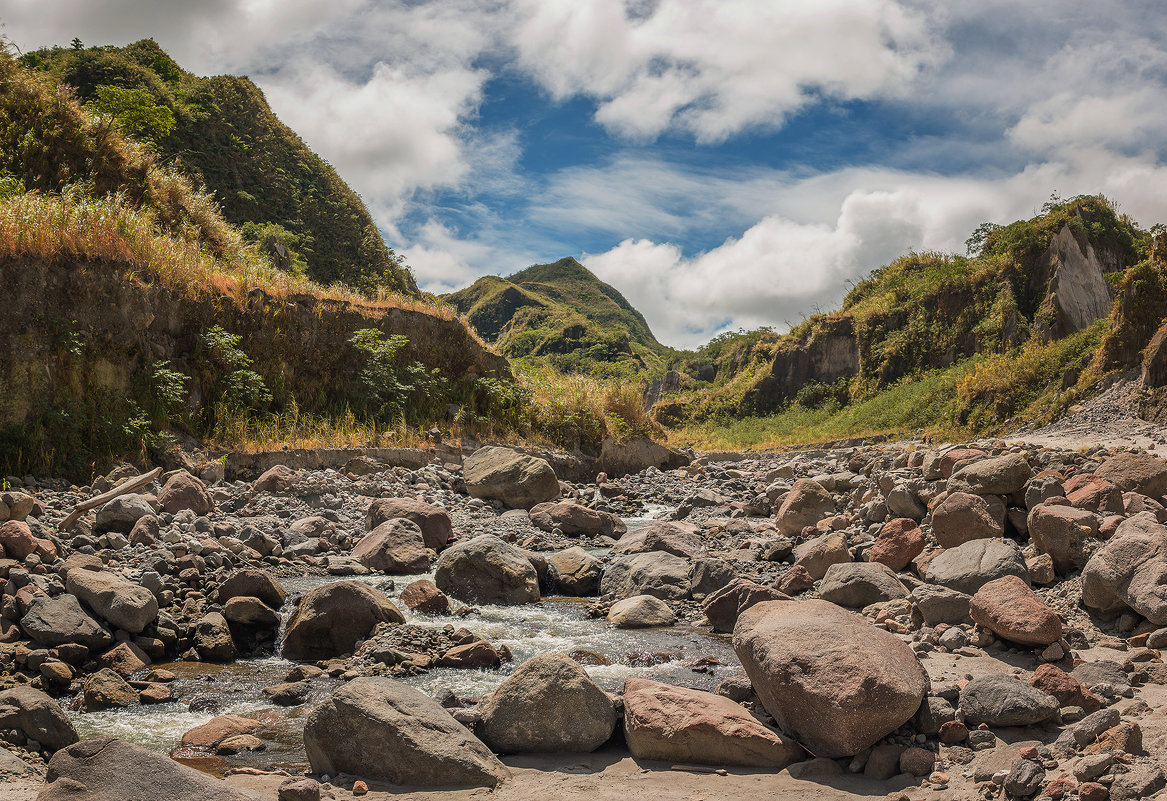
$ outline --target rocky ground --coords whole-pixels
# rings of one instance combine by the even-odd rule
[[[10,476],[0,497],[0,740],[4,798],[131,798],[165,786],[172,798],[460,797],[727,798],[744,793],[818,797],[1147,799],[1167,785],[1167,671],[1157,650],[1167,644],[1167,463],[1146,450],[1102,444],[1070,448],[1049,445],[896,443],[711,461],[569,485],[539,459],[496,447],[410,470],[356,458],[339,470],[274,468],[250,480],[225,481],[215,465],[159,475],[132,493],[116,494],[139,471],[121,468],[88,487]],[[519,661],[477,624],[479,607],[536,605],[561,595],[586,598],[596,625],[632,630],[695,625],[732,637],[736,664],[692,663],[693,682],[629,678],[615,695],[597,687],[584,668],[605,658],[581,649]],[[293,663],[263,690],[271,707],[248,717],[221,715],[187,731],[167,756],[118,739],[77,740],[75,716],[103,711],[185,703],[193,713],[219,711],[188,677],[278,649]],[[502,680],[487,697],[428,696],[401,681],[439,668],[494,673]],[[701,671],[716,667],[724,677],[713,694],[696,688]],[[102,492],[117,496],[68,521],[73,507]],[[426,616],[453,614],[462,624],[426,624]],[[662,516],[630,530],[623,518]]]

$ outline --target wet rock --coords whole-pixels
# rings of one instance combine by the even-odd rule
[[[624,688],[624,730],[629,749],[635,758],[699,764],[756,766],[779,770],[804,756],[797,743],[760,723],[742,707],[727,698],[701,691],[673,686],[641,678],[628,678]]]
[[[438,559],[435,576],[435,585],[449,596],[468,603],[524,604],[536,602],[540,599],[538,576],[534,567],[523,552],[493,535],[483,534],[466,541],[458,543],[444,551]]]
[[[657,520],[649,523],[623,535],[612,549],[612,553],[623,555],[659,551],[690,559],[704,557],[707,553],[697,534],[699,529],[693,524],[674,521]]]
[[[416,523],[401,517],[384,521],[366,535],[353,547],[352,556],[371,569],[393,575],[408,575],[428,572],[430,568],[430,555],[426,547],[421,530]]]
[[[884,564],[895,572],[902,571],[922,552],[927,540],[916,521],[909,518],[896,518],[884,524],[874,544],[868,553],[869,562]]]
[[[420,528],[423,538],[425,547],[440,551],[445,548],[453,535],[453,528],[449,515],[444,509],[414,498],[389,498],[374,500],[367,511],[366,518],[366,531],[372,531],[386,521],[398,518],[410,520]]]
[[[874,603],[907,597],[908,591],[887,566],[876,562],[858,562],[832,565],[827,571],[819,588],[819,594],[822,599],[838,605],[853,608],[862,608]]]
[[[298,682],[288,682],[264,688],[262,693],[274,703],[281,706],[297,706],[306,702],[311,692],[311,685],[305,681]]]
[[[410,609],[423,614],[436,615],[445,614],[449,609],[449,601],[446,595],[431,581],[427,579],[420,579],[408,585],[402,592],[400,596],[401,601]]]
[[[559,753],[590,752],[607,742],[614,730],[617,718],[611,698],[592,681],[581,665],[567,657],[556,653],[536,657],[524,663],[498,687],[490,698],[480,706],[481,720],[476,730],[484,743],[494,751],[505,753]]]
[[[1023,556],[1014,543],[997,540],[978,539],[944,551],[930,561],[925,574],[926,582],[937,584],[971,595],[989,582],[1008,575],[1012,575],[1027,581],[1028,575]]]
[[[281,608],[287,596],[286,592],[275,577],[260,569],[249,568],[234,572],[220,585],[217,596],[220,603],[224,604],[234,597],[256,597],[271,608],[277,610]]]
[[[555,502],[540,503],[530,509],[530,520],[536,527],[549,532],[558,529],[567,536],[577,536],[594,537],[600,536],[615,537],[627,532],[627,527],[619,517],[611,513],[589,508],[573,501],[563,500]]]
[[[84,683],[83,689],[84,707],[87,712],[99,711],[104,709],[137,706],[140,702],[137,692],[119,675],[111,669],[105,668],[89,676]]]
[[[501,661],[500,656],[494,647],[484,641],[476,641],[456,646],[446,651],[438,661],[439,666],[444,667],[463,669],[489,669],[498,667]]]
[[[616,628],[626,629],[668,626],[676,622],[676,616],[667,603],[651,595],[637,595],[615,602],[606,617]]]
[[[886,631],[875,628],[860,617],[824,600],[804,601],[780,601],[761,603],[743,612],[734,631],[734,648],[765,708],[785,730],[792,733],[819,757],[852,756],[901,726],[915,714],[927,690],[929,681],[915,654],[903,641]]]
[[[384,594],[364,583],[356,581],[339,581],[313,588],[305,593],[286,627],[282,653],[285,658],[297,661],[312,661],[330,658],[352,652],[359,641],[366,639],[378,623],[404,623],[404,618],[399,610]]]
[[[471,497],[502,501],[508,507],[529,509],[537,504],[557,499],[560,494],[559,482],[554,471],[546,460],[501,447],[484,447],[477,450],[463,461],[463,477]]]
[[[16,730],[26,738],[35,740],[51,752],[78,742],[78,735],[68,716],[56,701],[46,694],[29,686],[18,686],[0,692],[0,730]]]
[[[1011,575],[986,583],[975,593],[970,603],[970,615],[977,624],[989,629],[999,636],[1019,644],[1043,647],[1059,640],[1062,635],[1062,624],[1060,619],[1022,579]]]
[[[181,764],[167,757],[111,737],[101,737],[78,742],[56,753],[49,763],[45,786],[38,796],[38,801],[119,801],[160,798],[160,788],[165,788],[166,801],[259,801],[263,796],[233,787],[207,774]]]
[[[1003,726],[1024,726],[1040,723],[1054,716],[1059,708],[1056,699],[1008,674],[992,674],[972,679],[960,692],[959,707],[968,725],[977,726],[983,723],[992,727]]]
[[[741,613],[760,602],[775,600],[790,600],[789,596],[773,588],[758,584],[743,578],[739,578],[722,588],[708,595],[701,606],[715,631],[724,632],[732,632]]]
[[[115,626],[135,634],[140,633],[158,617],[158,603],[153,593],[144,587],[133,583],[110,571],[70,570],[66,583],[67,592],[76,596],[98,616]]]
[[[602,576],[600,592],[604,595],[613,594],[619,597],[628,597],[636,595],[652,595],[663,600],[679,600],[688,598],[690,594],[690,578],[691,564],[685,559],[663,552],[656,551],[621,557],[612,562]]]
[[[937,542],[944,548],[952,548],[973,540],[1003,536],[1004,530],[1005,505],[996,496],[983,496],[962,492],[951,492],[932,512],[932,529]]]
[[[495,786],[511,775],[483,743],[474,737],[434,700],[412,688],[386,678],[357,678],[344,685],[309,715],[304,731],[305,748],[313,772],[334,775],[339,772],[401,784],[425,786],[466,785]]]
[[[211,662],[229,662],[235,659],[236,651],[228,624],[223,614],[216,612],[210,612],[199,619],[194,628],[192,640],[200,659]]]
[[[95,651],[102,650],[112,642],[112,635],[83,610],[75,595],[63,594],[53,598],[45,597],[34,599],[20,623],[26,635],[45,647],[52,647],[68,643],[77,643]]]
[[[577,546],[552,554],[548,559],[549,570],[554,585],[562,595],[582,597],[597,594],[603,569],[603,562],[582,548]]]
[[[215,507],[214,501],[202,480],[184,471],[179,471],[170,477],[158,495],[158,504],[163,511],[173,514],[185,510],[193,511],[197,515],[208,515]]]
[[[188,748],[203,749],[212,749],[224,740],[242,734],[252,734],[264,730],[264,724],[257,720],[235,715],[222,715],[213,718],[209,721],[184,733],[181,739],[181,745]]]
[[[245,596],[236,596],[227,601],[223,608],[222,615],[230,623],[269,628],[276,628],[279,624],[279,616],[277,612],[258,598]]]
[[[782,503],[775,517],[777,527],[780,533],[787,536],[800,533],[804,527],[816,525],[819,520],[835,512],[835,504],[832,495],[816,481],[809,479],[801,479],[796,481]]]

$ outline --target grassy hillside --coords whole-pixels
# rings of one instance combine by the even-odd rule
[[[479,333],[509,358],[548,363],[566,373],[630,374],[661,369],[673,351],[657,342],[643,316],[613,287],[604,282],[571,257],[551,264],[535,265],[505,278],[488,276],[443,299],[467,316]]]
[[[338,281],[368,294],[381,290],[416,294],[416,285],[409,271],[385,243],[359,197],[271,111],[261,91],[246,77],[226,76],[198,77],[182,69],[153,40],[144,40],[125,47],[49,48],[22,55],[21,65],[49,73],[57,81],[74,88],[79,99],[94,112],[113,116],[123,131],[156,149],[165,163],[173,163],[212,193],[225,219],[265,250],[278,268],[305,275],[323,286]]]

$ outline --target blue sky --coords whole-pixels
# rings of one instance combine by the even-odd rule
[[[150,36],[196,73],[250,74],[282,117],[362,194],[391,245],[404,254],[423,287],[439,293],[462,287],[484,274],[509,274],[531,264],[573,255],[630,297],[666,344],[693,347],[726,329],[795,323],[808,313],[837,305],[850,282],[912,248],[957,251],[976,224],[1031,216],[1051,194],[1105,193],[1144,226],[1164,219],[1167,143],[1167,17],[1154,2],[873,0],[332,0],[164,0],[7,0],[0,12],[8,36],[24,49],[80,38],[88,44],[119,44]]]

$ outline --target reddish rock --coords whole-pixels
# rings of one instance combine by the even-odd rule
[[[1052,664],[1042,664],[1035,670],[1029,684],[1056,698],[1061,706],[1080,706],[1088,712],[1094,712],[1101,708],[1102,704],[1101,700],[1082,685],[1069,674]]]
[[[1095,475],[1081,474],[1064,482],[1066,496],[1072,506],[1095,512],[1118,514],[1125,512],[1121,491],[1112,483]]]
[[[1101,784],[1094,782],[1086,782],[1078,785],[1078,793],[1079,801],[1107,801],[1109,794],[1108,788]]]
[[[983,585],[970,600],[970,616],[975,622],[1007,640],[1025,645],[1045,646],[1057,641],[1062,636],[1062,624],[1060,618],[1026,584],[1023,580],[1015,576],[1006,576]]]
[[[1047,784],[1043,794],[1056,801],[1066,797],[1072,793],[1076,786],[1075,781],[1063,776]]]
[[[279,493],[286,492],[299,478],[299,473],[285,465],[275,465],[260,476],[254,483],[252,487],[253,492],[262,492]]]
[[[731,583],[709,595],[703,603],[703,610],[716,632],[732,632],[738,618],[742,612],[760,602],[775,600],[791,600],[790,596],[773,588],[753,582],[743,578],[737,578]]]
[[[31,554],[35,553],[45,562],[55,561],[57,557],[56,547],[48,540],[38,538],[33,535],[29,526],[24,521],[10,520],[0,524],[0,548],[7,557],[22,561]]]
[[[917,522],[909,518],[896,518],[884,524],[874,544],[868,553],[868,561],[884,564],[892,570],[898,572],[904,570],[911,561],[921,554],[927,540]]]
[[[806,568],[800,565],[795,565],[778,578],[773,586],[779,592],[792,596],[814,587],[814,579]]]
[[[777,527],[782,534],[787,536],[799,533],[803,528],[816,525],[818,521],[835,513],[835,505],[833,496],[817,482],[811,479],[801,479],[796,481],[785,497],[775,516]]]
[[[420,529],[414,522],[403,518],[395,518],[383,522],[363,537],[352,549],[352,556],[371,569],[390,574],[407,575],[427,572],[430,568],[431,558]]]
[[[1141,727],[1135,722],[1123,722],[1103,732],[1096,741],[1085,749],[1085,754],[1096,754],[1112,752],[1120,752],[1132,754],[1142,753],[1143,749]]]
[[[439,551],[446,547],[453,534],[452,525],[448,514],[444,509],[414,498],[388,498],[373,501],[366,513],[366,530],[371,531],[390,519],[399,518],[410,520],[420,528],[426,547]]]
[[[1095,475],[1111,482],[1124,492],[1134,491],[1154,499],[1160,498],[1167,494],[1167,461],[1147,453],[1128,453],[1117,454],[1108,459],[1095,471]]]
[[[935,753],[925,748],[913,746],[904,750],[900,756],[899,762],[900,772],[910,774],[914,776],[926,776],[932,772],[936,757]]]
[[[155,682],[151,682],[139,690],[139,698],[142,704],[165,703],[174,700],[173,692],[167,685]]]
[[[944,479],[949,479],[956,468],[957,463],[970,459],[975,459],[987,456],[987,452],[977,449],[961,448],[957,448],[948,451],[941,457],[940,464],[940,470],[941,474]]]
[[[659,520],[651,522],[623,535],[611,550],[615,554],[630,554],[660,551],[690,559],[701,558],[707,556],[707,551],[697,535],[699,529],[694,525],[683,522]]]
[[[184,471],[180,471],[171,476],[158,495],[158,502],[161,509],[172,514],[188,509],[198,515],[206,515],[214,509],[215,504],[204,483],[198,478]]]
[[[408,585],[402,592],[400,597],[402,602],[410,609],[425,614],[436,615],[445,614],[449,608],[449,602],[447,596],[431,581],[427,579],[420,579]]]
[[[472,669],[496,668],[502,663],[499,654],[487,641],[476,641],[467,644],[456,646],[442,654],[438,662],[439,666],[444,667]]]
[[[635,758],[689,763],[764,767],[778,770],[801,758],[803,754],[797,743],[762,725],[743,707],[729,699],[710,693],[637,678],[628,678],[624,688],[624,726],[627,745]]]
[[[223,715],[216,717],[209,721],[186,732],[181,739],[181,745],[190,748],[200,748],[211,749],[227,738],[242,734],[250,734],[264,729],[264,724],[257,720],[234,715]]]
[[[96,661],[99,667],[112,669],[121,676],[126,677],[150,664],[151,660],[138,646],[127,642],[123,642],[97,657]]]
[[[1003,536],[1005,507],[998,497],[983,496],[962,492],[952,492],[933,510],[931,522],[933,533],[939,545],[944,548],[953,548],[972,540]]]
[[[963,722],[955,720],[945,722],[941,725],[938,733],[940,741],[947,745],[954,745],[962,743],[968,738],[968,731],[967,727]]]

